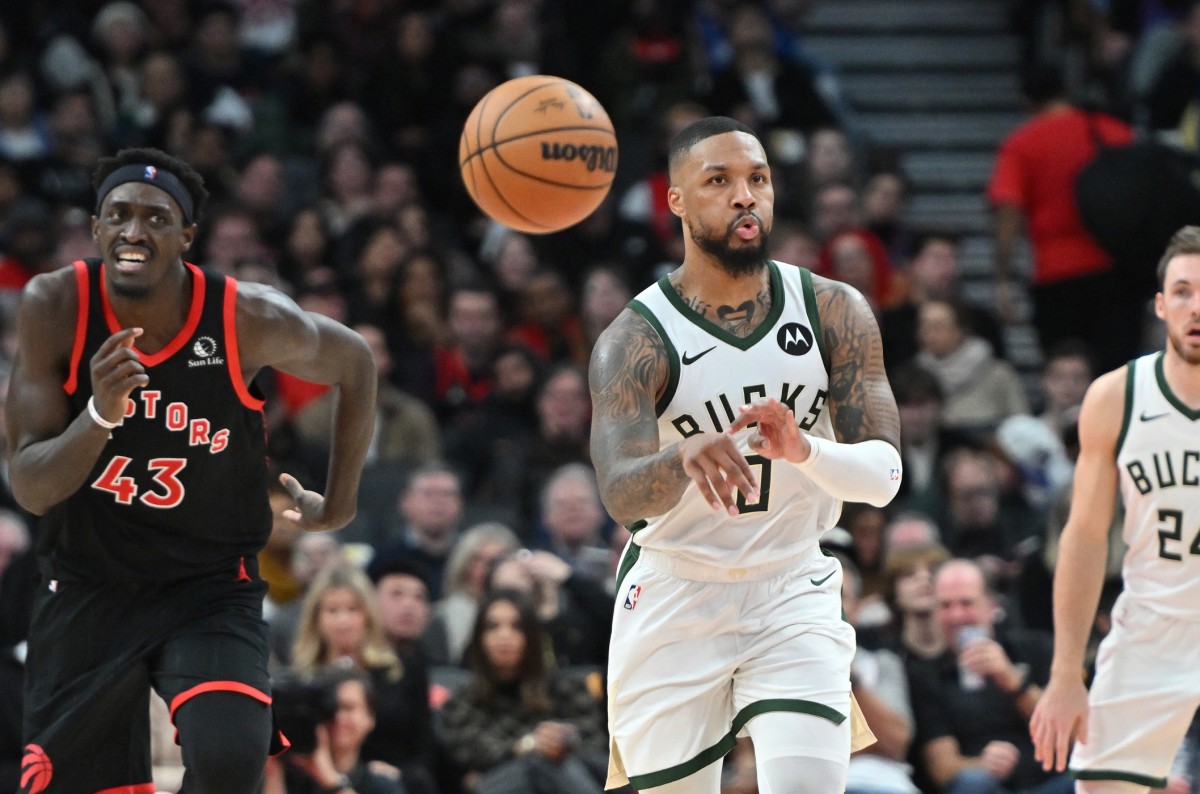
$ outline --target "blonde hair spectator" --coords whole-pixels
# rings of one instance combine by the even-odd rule
[[[385,638],[375,601],[374,588],[365,573],[351,566],[340,565],[323,572],[313,583],[302,604],[300,621],[293,656],[293,668],[302,675],[311,676],[324,667],[347,657],[356,665],[368,669],[392,669],[397,678],[400,672],[400,662]],[[327,627],[322,625],[323,619],[328,618],[333,609],[347,609],[362,616],[361,630],[348,629],[339,639],[341,644],[335,645]],[[351,596],[348,602],[334,602],[335,598],[345,593]]]

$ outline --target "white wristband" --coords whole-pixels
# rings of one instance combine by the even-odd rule
[[[95,406],[94,395],[89,398],[87,405],[88,413],[93,421],[98,425],[105,429],[110,430],[117,428],[123,424],[123,419],[115,423],[108,421],[101,416]]]

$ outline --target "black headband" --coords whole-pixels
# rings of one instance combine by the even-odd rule
[[[127,164],[116,169],[104,179],[97,192],[97,207],[96,214],[100,215],[100,206],[109,192],[119,185],[131,182],[139,182],[152,185],[164,191],[177,201],[183,215],[183,226],[191,225],[194,208],[194,203],[190,193],[175,174],[152,165],[142,164]]]

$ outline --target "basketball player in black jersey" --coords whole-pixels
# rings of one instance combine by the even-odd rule
[[[102,256],[35,277],[24,291],[18,318],[19,354],[11,381],[7,414],[12,489],[21,505],[42,517],[37,549],[42,576],[29,639],[22,790],[25,794],[103,792],[154,794],[148,745],[148,698],[151,685],[168,702],[186,767],[183,792],[257,792],[267,752],[287,745],[271,724],[266,627],[260,614],[265,585],[254,562],[270,531],[263,404],[253,377],[266,366],[339,389],[325,495],[306,490],[290,474],[280,476],[295,504],[289,516],[307,530],[339,529],[354,516],[360,473],[373,428],[376,375],[370,351],[359,336],[331,320],[306,312],[275,289],[236,281],[184,262],[207,191],[190,165],[156,150],[138,148],[101,161],[95,175],[97,205],[91,228]]]

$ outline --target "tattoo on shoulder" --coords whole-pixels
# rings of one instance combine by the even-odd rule
[[[654,399],[665,385],[669,374],[665,345],[653,328],[639,315],[626,309],[605,333],[609,338],[597,352],[591,367],[591,387],[594,413],[616,420],[630,420],[639,418],[642,402],[648,389]]]
[[[882,343],[877,322],[872,311],[861,294],[844,284],[826,279],[814,279],[814,291],[823,332],[830,355],[830,410],[835,432],[840,442],[851,443],[876,438],[885,440],[899,448],[899,416],[883,364]]]

